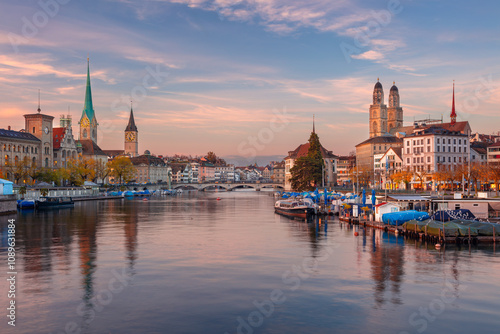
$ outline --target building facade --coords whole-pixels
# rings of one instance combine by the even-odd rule
[[[468,136],[459,132],[447,130],[436,126],[423,129],[415,132],[409,136],[404,138],[403,161],[405,169],[415,172],[422,172],[433,173],[442,170],[451,170],[460,165],[467,163],[470,158],[470,144]]]
[[[323,182],[326,187],[334,187],[337,183],[337,166],[338,156],[335,155],[330,151],[326,149],[320,144],[320,149],[321,153],[324,163]],[[288,191],[292,190],[291,181],[292,175],[291,171],[297,159],[304,156],[307,156],[310,146],[310,142],[300,145],[293,151],[289,151],[288,155],[285,159],[285,190]],[[313,125],[313,133],[315,131]]]
[[[167,182],[170,168],[163,159],[156,157],[151,155],[149,151],[145,151],[144,155],[139,156],[130,158],[132,163],[137,170],[135,179],[137,183],[154,183]]]

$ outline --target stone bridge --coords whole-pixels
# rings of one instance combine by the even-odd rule
[[[192,183],[182,183],[172,184],[172,189],[195,190],[203,191],[207,190],[220,189],[224,189],[227,191],[232,191],[236,189],[254,189],[258,191],[265,188],[273,189],[277,189],[284,190],[284,186],[282,184],[272,183],[255,183],[241,182],[239,183],[198,183],[200,184]]]

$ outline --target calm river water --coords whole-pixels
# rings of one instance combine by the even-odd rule
[[[289,219],[273,214],[273,194],[262,192],[198,193],[192,192],[176,197],[154,198],[149,201],[135,200],[117,200],[77,203],[75,208],[37,213],[29,212],[16,215],[17,278],[16,283],[16,328],[7,325],[8,290],[7,279],[0,279],[1,333],[337,333],[498,333],[500,326],[500,255],[492,246],[458,248],[449,246],[441,250],[377,231],[359,229],[359,236],[354,235],[355,229],[332,218],[311,223]],[[0,277],[6,277],[8,270],[6,245],[7,217],[0,217],[1,244],[0,253]]]

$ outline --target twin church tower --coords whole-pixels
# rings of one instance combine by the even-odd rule
[[[84,108],[79,122],[80,128],[80,140],[91,140],[96,147],[97,146],[98,124],[93,106],[92,97],[90,78],[89,59],[87,59],[87,76],[85,100]],[[125,130],[125,137],[124,154],[133,157],[138,156],[138,130],[134,120],[133,109],[131,107],[128,125]]]
[[[400,100],[398,88],[396,87],[394,82],[390,90],[389,97],[389,106],[384,104],[384,94],[382,84],[377,80],[373,93],[373,103],[370,107],[370,138],[382,136],[389,132],[393,129],[398,128],[403,126],[403,110],[400,104]]]

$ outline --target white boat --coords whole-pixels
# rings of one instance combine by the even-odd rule
[[[312,199],[290,199],[286,200],[278,200],[275,204],[275,213],[290,217],[304,218],[305,219],[314,215],[317,213],[317,205],[313,203]]]

